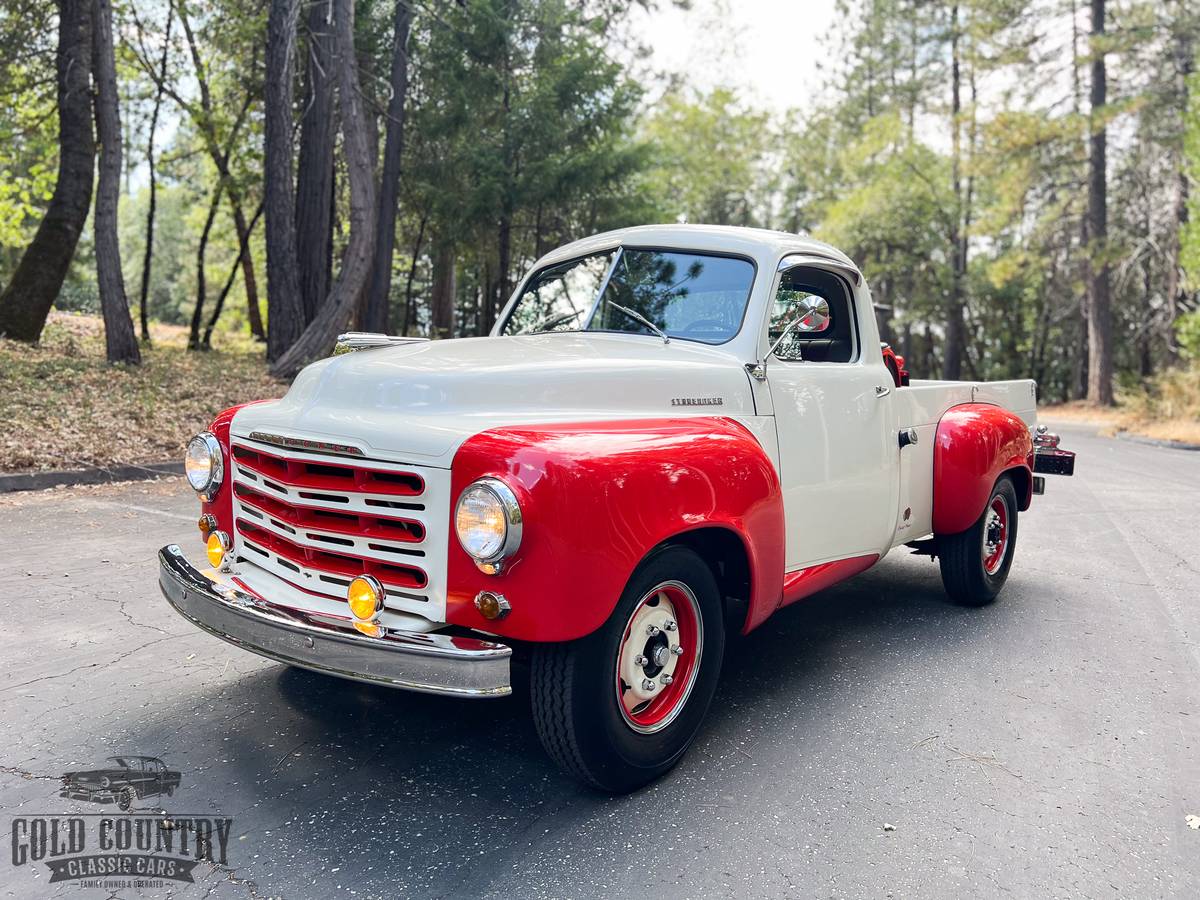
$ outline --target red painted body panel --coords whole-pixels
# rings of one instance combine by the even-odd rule
[[[933,530],[940,534],[953,534],[966,530],[978,519],[987,503],[996,480],[1002,473],[1011,469],[1023,469],[1028,476],[1026,484],[1032,486],[1032,438],[1028,428],[1018,416],[1000,407],[987,404],[971,403],[951,408],[940,420],[936,434],[934,453]],[[1025,496],[1020,498],[1022,510],[1029,507],[1028,487]]]
[[[817,564],[807,568],[787,573],[784,578],[781,606],[785,606],[811,595],[860,573],[874,565],[879,559],[878,553]]]
[[[482,574],[459,544],[449,523],[447,622],[522,640],[565,641],[588,635],[606,621],[633,571],[651,549],[671,537],[694,529],[720,527],[739,537],[750,560],[751,594],[746,631],[760,623],[779,605],[784,565],[784,517],[777,472],[755,438],[741,425],[724,416],[539,425],[492,429],[464,442],[452,462],[451,507],[468,484],[485,475],[503,479],[518,496],[524,518],[523,544],[500,576]],[[513,608],[503,620],[488,621],[474,608],[474,596],[484,589],[504,594]]]
[[[232,419],[239,410],[254,403],[269,402],[264,400],[235,405],[224,410],[216,416],[208,429],[217,439],[222,451],[224,466],[224,479],[210,502],[202,502],[202,514],[212,514],[216,519],[218,528],[233,536],[232,491],[232,463],[229,436]]]

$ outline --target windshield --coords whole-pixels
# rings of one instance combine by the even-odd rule
[[[599,331],[655,334],[655,327],[670,337],[718,345],[732,338],[739,330],[754,279],[754,265],[745,259],[682,251],[622,248],[550,266],[536,273],[526,285],[499,333],[509,335],[562,331]]]

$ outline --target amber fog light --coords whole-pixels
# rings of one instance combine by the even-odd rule
[[[218,530],[211,533],[208,537],[206,544],[206,555],[210,564],[214,568],[219,568],[230,548],[230,540],[226,533]]]
[[[375,578],[369,575],[363,575],[353,579],[348,587],[347,600],[350,611],[355,618],[362,622],[369,622],[383,609],[385,594],[382,584]]]
[[[476,595],[474,602],[476,607],[484,618],[491,620],[503,618],[511,610],[511,606],[504,595],[488,591],[483,591]]]

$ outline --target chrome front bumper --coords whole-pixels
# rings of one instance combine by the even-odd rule
[[[379,637],[370,637],[356,630],[349,619],[340,619],[277,605],[223,581],[214,581],[190,564],[176,544],[159,550],[160,587],[168,602],[184,617],[203,630],[240,647],[273,660],[348,679],[421,692],[468,697],[493,697],[511,694],[510,669],[511,648],[505,645],[472,638],[384,629]]]

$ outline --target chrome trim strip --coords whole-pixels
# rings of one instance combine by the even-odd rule
[[[365,453],[361,448],[351,445],[334,443],[310,439],[287,437],[289,436],[259,431],[252,431],[247,439],[260,443],[275,447],[293,450],[300,452],[322,453],[339,456],[349,456],[357,458],[365,458]]]
[[[328,616],[281,606],[242,590],[227,580],[212,580],[190,564],[176,544],[159,550],[160,590],[174,609],[198,628],[246,650],[277,661],[352,680],[421,692],[466,697],[498,697],[512,693],[509,666],[512,650],[505,645],[472,638],[382,629],[379,637],[370,637],[354,629],[350,619]]]

